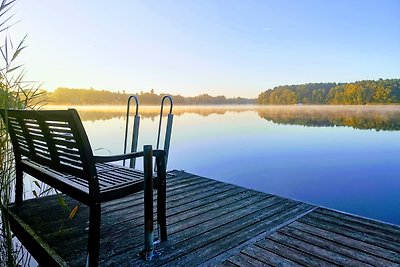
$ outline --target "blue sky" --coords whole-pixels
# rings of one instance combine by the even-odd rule
[[[318,82],[348,82],[365,79],[400,78],[400,1],[357,1],[353,0],[315,1],[311,0],[293,1],[224,1],[220,0],[182,1],[135,1],[19,0],[14,8],[15,20],[22,20],[9,31],[15,43],[23,35],[28,33],[27,48],[21,58],[27,71],[26,79],[43,82],[43,88],[51,90],[61,87],[106,89],[116,91],[138,92],[153,89],[158,93],[163,92],[188,96],[203,93],[232,96],[257,97],[260,92],[278,85]]]

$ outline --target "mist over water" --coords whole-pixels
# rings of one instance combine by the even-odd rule
[[[189,172],[265,192],[275,194],[400,225],[400,141],[400,106],[270,106],[266,107],[254,106],[176,106],[174,110],[175,117],[168,165],[168,169],[183,169]],[[125,121],[125,107],[109,106],[105,107],[93,106],[91,107],[77,107],[96,154],[108,155],[122,152]],[[139,143],[139,149],[145,144],[156,144],[159,111],[159,107],[141,107],[139,111],[141,116]],[[136,165],[141,168],[140,160]]]

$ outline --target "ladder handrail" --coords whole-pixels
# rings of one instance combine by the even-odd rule
[[[166,162],[168,158],[170,140],[171,136],[172,128],[173,115],[172,113],[173,105],[173,101],[171,96],[167,95],[165,95],[162,99],[161,104],[160,115],[158,131],[156,149],[159,149],[161,132],[162,120],[164,105],[165,100],[168,99],[170,102],[170,107],[167,120],[167,124],[165,136],[164,145],[164,149],[166,153]]]
[[[167,163],[171,136],[172,130],[173,116],[172,112],[173,108],[173,101],[171,96],[165,95],[162,99],[161,103],[160,116],[158,128],[157,141],[156,149],[159,149],[160,145],[160,141],[162,126],[162,120],[165,102],[166,98],[169,100],[170,104],[169,112],[167,116],[167,121],[165,133],[164,143],[164,147],[163,149],[166,153],[166,165]],[[128,132],[129,124],[130,107],[132,99],[135,99],[136,109],[134,119],[132,137],[131,152],[136,152],[138,143],[139,129],[140,117],[138,113],[139,105],[139,101],[137,95],[131,95],[128,99],[127,104],[126,121],[124,141],[124,149],[123,154],[127,153]],[[135,169],[135,158],[130,159],[130,167]],[[122,164],[125,166],[125,159]]]
[[[139,129],[140,116],[138,115],[139,103],[138,97],[135,95],[130,95],[127,102],[126,123],[124,141],[124,154],[126,153],[127,147],[128,137],[129,117],[131,100],[134,99],[136,104],[136,109],[134,119],[133,131],[132,135],[132,139],[131,152],[136,152],[137,148]],[[131,159],[130,162],[130,167],[134,168],[135,164],[135,159]],[[125,161],[124,159],[123,164],[125,167]]]

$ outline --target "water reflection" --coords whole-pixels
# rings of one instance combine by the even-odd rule
[[[355,129],[370,129],[388,131],[400,131],[400,106],[306,106],[296,106],[284,107],[276,107],[266,108],[258,111],[259,117],[278,124],[307,126],[318,127],[325,127],[344,126],[351,127]]]
[[[258,107],[250,105],[236,106],[220,105],[222,106],[174,106],[173,113],[176,116],[180,116],[186,114],[194,114],[206,117],[213,114],[222,115],[226,114],[228,112],[241,112],[258,109]],[[126,106],[77,106],[72,108],[74,108],[78,110],[82,121],[86,121],[109,120],[115,118],[125,118],[126,114]],[[149,118],[153,120],[159,116],[160,110],[160,106],[143,106],[139,108],[139,113],[142,118]],[[66,109],[70,107],[66,106],[49,106],[44,107],[47,109]],[[165,110],[169,110],[167,107]]]
[[[249,111],[257,112],[260,118],[279,124],[290,125],[296,125],[312,127],[329,127],[342,126],[351,127],[355,129],[371,129],[379,131],[400,131],[400,106],[270,106],[266,107],[254,106],[177,106],[173,108],[175,116],[180,116],[186,114],[196,114],[205,117],[212,115],[223,115],[229,112],[234,112],[239,113]],[[83,121],[109,120],[115,118],[124,118],[126,114],[125,106],[81,106],[76,107]],[[154,121],[159,115],[159,107],[153,106],[140,107],[140,114],[142,118],[148,118]],[[61,108],[59,107],[49,106],[46,108]]]

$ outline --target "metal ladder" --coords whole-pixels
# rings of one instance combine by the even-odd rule
[[[162,124],[163,110],[164,106],[164,102],[167,98],[170,102],[170,108],[169,112],[167,116],[167,121],[165,135],[164,143],[164,147],[163,149],[166,153],[166,166],[167,164],[169,151],[171,135],[172,131],[173,117],[172,111],[173,107],[173,101],[171,96],[167,95],[162,98],[161,104],[160,115],[158,130],[157,141],[156,149],[159,149]]]
[[[127,152],[128,140],[129,123],[130,107],[132,99],[136,100],[135,101],[136,107],[135,111],[133,127],[132,136],[131,148],[130,152],[136,152],[138,144],[139,132],[140,117],[138,113],[139,105],[139,101],[137,96],[131,95],[128,99],[127,103],[126,120],[124,140],[124,155]],[[165,101],[167,98],[170,102],[170,107],[169,112],[167,116],[167,121],[165,133],[164,143],[164,147],[163,149],[166,153],[166,165],[167,163],[171,137],[173,121],[173,116],[172,112],[173,108],[173,101],[171,96],[167,95],[162,98],[160,112],[160,116],[158,128],[157,141],[156,149],[160,149],[160,142],[162,126],[163,113]],[[129,165],[131,168],[135,168],[136,158],[131,158]],[[125,166],[125,159],[122,164]]]
[[[139,131],[140,116],[138,114],[139,102],[137,96],[133,95],[130,95],[128,99],[127,106],[126,119],[126,123],[124,141],[124,154],[126,154],[128,138],[129,117],[131,100],[134,99],[136,104],[136,109],[134,119],[132,137],[131,147],[131,151],[129,152],[136,152],[137,150]],[[131,168],[135,168],[136,158],[132,158],[129,165]],[[124,159],[123,164],[125,167],[125,161]]]
[[[159,243],[161,238],[154,242],[153,215],[152,175],[151,173],[149,177],[145,177],[144,181],[145,185],[145,189],[144,193],[146,201],[145,202],[145,249],[140,254],[143,259],[150,260],[154,257],[156,257],[160,254],[154,248],[154,244]],[[172,109],[173,111],[173,101],[171,96],[167,95],[162,98],[160,112],[160,117],[158,127],[156,150],[160,148],[160,143],[162,127],[162,123],[165,100],[168,99],[170,103],[169,114],[168,112],[167,118],[163,149],[166,153],[165,162],[165,170],[167,165],[169,150],[172,130],[173,118]],[[135,111],[132,135],[131,152],[136,152],[138,143],[140,118],[138,113],[139,105],[138,96],[133,95],[129,96],[127,104],[126,121],[124,141],[124,154],[126,154],[127,149],[129,124],[130,106],[133,98],[135,101],[136,107]],[[144,146],[145,157],[144,160],[145,167],[144,168],[150,168],[150,173],[152,168],[152,156],[151,158],[152,150],[151,145]],[[136,161],[134,157],[130,162],[129,166],[134,169]],[[158,224],[158,230],[159,232],[161,227]],[[125,159],[122,164],[125,166]],[[149,173],[148,169],[144,174]],[[154,171],[157,171],[155,165]],[[149,159],[149,152],[150,154],[150,162]],[[147,163],[145,162],[147,157]],[[160,233],[157,235],[160,237]]]

